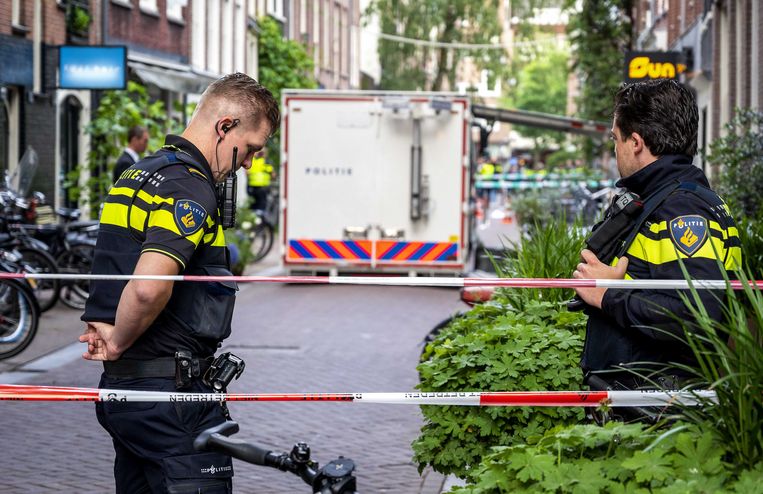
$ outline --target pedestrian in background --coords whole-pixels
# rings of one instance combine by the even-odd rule
[[[147,129],[141,126],[134,126],[128,130],[128,144],[117,160],[116,164],[113,171],[113,181],[115,184],[121,174],[140,159],[142,154],[146,151],[149,137]]]
[[[267,148],[264,148],[255,154],[252,160],[252,164],[247,173],[248,181],[247,188],[247,192],[252,201],[251,208],[254,211],[265,211],[267,208],[268,191],[270,187],[274,171],[273,166],[267,162]]]
[[[231,275],[222,226],[232,218],[220,216],[231,210],[234,196],[225,192],[233,187],[218,188],[236,168],[248,167],[255,152],[263,148],[280,121],[278,104],[270,92],[246,74],[236,73],[213,82],[203,94],[189,124],[181,136],[168,135],[163,148],[132,166],[137,171],[120,179],[105,200],[91,272],[110,275]],[[86,322],[86,331],[78,338],[88,346],[83,358],[104,362],[99,388],[203,393],[224,392],[232,374],[217,374],[219,358],[242,369],[240,360],[224,353],[211,365],[216,350],[229,334],[237,286],[231,282],[175,282],[139,279],[128,281],[93,281],[82,320]],[[202,430],[224,422],[228,410],[216,402],[174,403],[98,402],[95,407],[98,421],[112,437],[115,454],[114,474],[117,492],[230,493],[233,470],[230,457],[221,454],[195,452],[192,442]],[[215,377],[229,376],[226,382],[215,381]]]

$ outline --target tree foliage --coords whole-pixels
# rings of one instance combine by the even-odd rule
[[[498,16],[502,1],[495,0],[373,0],[366,11],[366,15],[379,15],[381,33],[396,35],[412,39],[434,41],[444,43],[495,44],[500,42],[501,28]],[[467,50],[444,47],[422,46],[379,38],[378,50],[381,67],[381,88],[393,90],[455,90],[457,68],[464,58],[472,57],[478,67],[489,69],[493,80],[500,71],[505,60],[505,52],[499,49]]]
[[[289,88],[300,88],[311,89],[317,87],[313,74],[313,60],[306,51],[304,46],[293,40],[288,40],[283,38],[279,24],[271,18],[266,16],[258,20],[261,30],[258,46],[259,74],[259,82],[271,91],[276,99],[280,103],[282,90]],[[279,146],[279,139],[277,135],[268,142],[269,160],[278,166]]]
[[[557,115],[565,115],[567,102],[567,81],[569,73],[568,63],[569,57],[566,52],[559,50],[552,50],[540,53],[536,58],[523,67],[518,77],[513,102],[514,106],[518,109]],[[564,139],[564,133],[523,126],[516,126],[517,130],[524,136],[533,139],[535,143],[536,152],[546,148],[552,143],[561,144]]]
[[[95,115],[85,129],[91,140],[90,149],[85,162],[78,165],[76,169],[69,173],[64,184],[70,200],[83,204],[90,204],[91,214],[96,214],[101,203],[112,183],[112,170],[127,141],[127,133],[130,128],[137,125],[147,128],[149,135],[148,150],[155,150],[163,144],[165,133],[181,131],[181,123],[168,117],[163,101],[151,101],[146,89],[136,82],[128,81],[127,90],[105,91],[99,101]],[[84,184],[79,179],[84,173],[88,177]]]
[[[566,6],[571,13],[567,30],[573,47],[574,67],[580,77],[580,96],[578,100],[578,117],[601,121],[610,121],[612,117],[613,96],[622,81],[624,54],[632,45],[630,14],[634,0],[568,0]],[[598,154],[600,150],[589,139],[586,147],[587,155]]]

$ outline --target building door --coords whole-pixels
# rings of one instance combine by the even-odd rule
[[[80,159],[79,130],[82,105],[78,99],[74,96],[67,96],[62,103],[60,115],[61,143],[60,147],[61,157],[60,181],[63,194],[62,202],[64,206],[74,208],[78,206],[77,198],[74,193],[70,191],[78,179],[74,177],[72,172],[77,169]]]

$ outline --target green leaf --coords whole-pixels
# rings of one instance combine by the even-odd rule
[[[648,483],[652,482],[660,485],[672,475],[671,463],[668,459],[663,457],[665,451],[661,449],[656,449],[648,452],[642,451],[635,452],[632,458],[625,460],[622,464],[624,468],[634,471],[637,482]]]

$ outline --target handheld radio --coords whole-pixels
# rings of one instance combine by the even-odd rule
[[[235,226],[236,218],[236,203],[237,181],[236,169],[238,148],[233,146],[232,162],[230,171],[223,182],[217,184],[218,205],[221,215],[221,225],[224,230]]]

